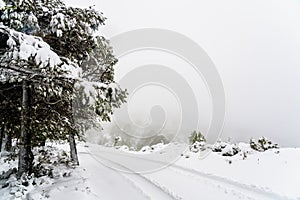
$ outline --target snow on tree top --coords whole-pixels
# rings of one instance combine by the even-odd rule
[[[50,46],[46,43],[40,38],[35,36],[28,35],[15,31],[4,26],[0,26],[0,32],[5,33],[7,33],[9,37],[7,44],[12,51],[14,60],[15,59],[27,60],[31,57],[35,57],[35,61],[37,66],[41,66],[43,67],[48,66],[53,67],[62,63],[62,62],[57,54],[51,50]]]
[[[37,70],[41,72],[54,70],[53,69],[58,66],[63,66],[59,69],[65,72],[66,77],[71,78],[78,78],[80,74],[79,67],[73,63],[70,62],[66,59],[69,62],[63,62],[59,56],[53,51],[52,51],[50,46],[39,37],[29,35],[10,29],[6,26],[0,25],[0,33],[7,35],[8,37],[7,43],[8,49],[1,57],[1,61],[3,61],[9,65],[13,64],[12,60],[13,61],[21,61],[25,63],[29,63],[29,61],[34,61],[34,63],[30,65],[31,69],[33,66],[35,71]],[[22,66],[16,66],[22,68],[27,68],[26,64]]]

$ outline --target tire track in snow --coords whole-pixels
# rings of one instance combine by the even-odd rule
[[[148,195],[139,187],[131,180],[120,173],[117,172],[116,174],[121,177],[129,184],[139,193],[143,195],[146,199],[150,199],[152,198]],[[80,152],[80,154],[86,154],[90,156],[93,160],[97,161],[96,163],[102,167],[107,167],[107,165],[103,164],[103,161],[99,161],[94,155],[89,152]],[[111,168],[109,169],[112,170],[116,172],[117,171]]]
[[[279,194],[275,192],[266,190],[266,189],[253,185],[245,184],[225,177],[219,176],[213,174],[202,172],[192,169],[176,165],[170,165],[161,161],[144,158],[133,156],[126,154],[118,154],[118,155],[131,158],[134,159],[138,159],[143,160],[148,162],[159,163],[166,165],[169,165],[170,168],[175,168],[175,169],[184,171],[184,172],[192,174],[196,176],[208,179],[208,180],[217,182],[222,183],[222,187],[225,188],[224,185],[225,185],[229,186],[229,190],[233,191],[235,189],[236,193],[240,193],[250,198],[254,196],[258,196],[259,200],[262,198],[268,200],[295,200]],[[105,153],[111,154],[115,154],[119,152],[115,152],[103,151],[103,150],[99,148],[99,150]],[[219,185],[215,185],[220,188],[221,186]],[[126,167],[127,169],[128,170],[128,167]],[[130,169],[129,169],[129,170],[134,171]]]
[[[127,171],[131,172],[131,174],[129,173],[128,172],[126,176],[124,171],[121,175],[129,181],[132,182],[135,187],[140,190],[146,195],[149,197],[149,195],[152,196],[154,195],[158,197],[150,197],[150,199],[161,199],[168,200],[166,199],[179,200],[183,198],[179,196],[165,187],[160,185],[157,183],[152,181],[138,173],[127,167],[121,164],[104,157],[97,154],[93,154],[87,150],[89,155],[99,162],[105,165],[102,161],[106,161],[112,164],[122,168]],[[146,184],[148,188],[147,189],[143,188],[142,188],[136,184],[138,182],[144,185]],[[152,192],[148,192],[148,194],[145,194],[145,190],[152,190]],[[115,169],[112,170],[114,170],[120,174],[121,174],[121,172]],[[102,160],[97,159],[98,156]]]
[[[236,190],[236,192],[240,193],[248,197],[253,199],[252,197],[252,196],[256,196],[254,199],[257,199],[257,196],[258,196],[258,200],[264,199],[273,200],[294,200],[296,199],[291,199],[285,196],[283,196],[274,192],[270,191],[268,191],[255,185],[250,185],[238,182],[224,177],[218,176],[211,174],[202,172],[192,169],[190,169],[175,165],[173,166],[172,164],[171,168],[173,168],[179,171],[183,171],[186,173],[190,173],[192,178],[195,178],[195,175],[199,177],[205,178],[211,180],[221,183],[225,184],[219,185],[214,184],[216,185],[214,186],[219,187],[226,188],[222,186],[224,185],[228,185],[232,187],[228,189],[231,190]],[[250,197],[249,194],[246,193],[250,193]]]

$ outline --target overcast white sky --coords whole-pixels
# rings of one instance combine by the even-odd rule
[[[223,81],[226,97],[226,120],[222,136],[226,138],[230,136],[239,140],[247,140],[251,137],[267,136],[285,146],[300,146],[300,7],[300,0],[184,0],[153,0],[149,1],[141,0],[130,0],[126,1],[116,0],[104,0],[100,1],[92,0],[65,0],[69,5],[80,6],[95,5],[108,19],[101,32],[108,38],[123,32],[135,29],[149,27],[169,29],[183,34],[194,40],[204,49],[214,62]]]

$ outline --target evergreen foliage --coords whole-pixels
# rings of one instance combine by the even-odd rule
[[[203,134],[200,132],[193,131],[190,137],[189,136],[189,140],[190,144],[194,144],[196,142],[206,142],[206,140]]]
[[[250,147],[255,150],[258,151],[262,152],[265,151],[269,149],[279,148],[279,145],[264,137],[262,137],[257,140],[259,141],[254,140],[256,139],[251,138],[250,141]]]
[[[19,138],[22,127],[22,102],[23,96],[22,87],[26,81],[28,93],[28,106],[25,118],[28,122],[25,129],[30,135],[31,141],[29,146],[39,144],[48,139],[67,139],[69,135],[82,137],[85,130],[96,124],[99,126],[101,121],[109,121],[114,109],[120,107],[124,103],[127,94],[126,90],[122,90],[114,80],[114,71],[113,67],[117,62],[108,40],[100,36],[96,36],[96,32],[104,22],[106,18],[92,7],[84,9],[68,7],[60,0],[19,0],[15,1],[5,0],[0,7],[0,116],[1,126],[5,126],[5,132],[10,134],[15,138]]]

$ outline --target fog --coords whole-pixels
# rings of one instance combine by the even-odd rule
[[[140,28],[157,28],[168,29],[183,34],[198,43],[206,52],[215,64],[223,83],[226,97],[226,115],[224,127],[221,136],[225,139],[229,137],[239,141],[248,141],[250,137],[266,136],[284,146],[300,146],[300,17],[300,0],[247,0],[243,1],[237,0],[229,0],[225,1],[219,0],[188,0],[184,1],[174,0],[162,0],[143,1],[139,0],[121,1],[114,0],[100,1],[92,0],[88,1],[72,0],[66,0],[69,5],[82,6],[95,5],[108,19],[100,33],[109,38],[124,32]],[[209,94],[202,79],[194,75],[184,63],[161,53],[148,51],[122,58],[116,67],[116,80],[120,80],[126,71],[138,66],[149,64],[162,64],[171,66],[182,75],[190,85],[195,94],[200,112],[199,117],[201,122],[198,129],[204,132],[208,129],[211,116],[211,107],[209,99]],[[132,96],[129,107],[131,119],[137,123],[150,124],[151,105],[163,105],[172,100],[173,104],[164,105],[167,118],[166,125],[167,129],[172,129],[172,125],[180,120],[173,112],[179,112],[179,106],[170,95],[166,92],[165,96],[159,94],[155,87],[149,87],[142,91],[138,92],[136,97]],[[158,103],[157,98],[151,99],[150,96],[162,98]],[[197,105],[189,105],[193,108]]]

